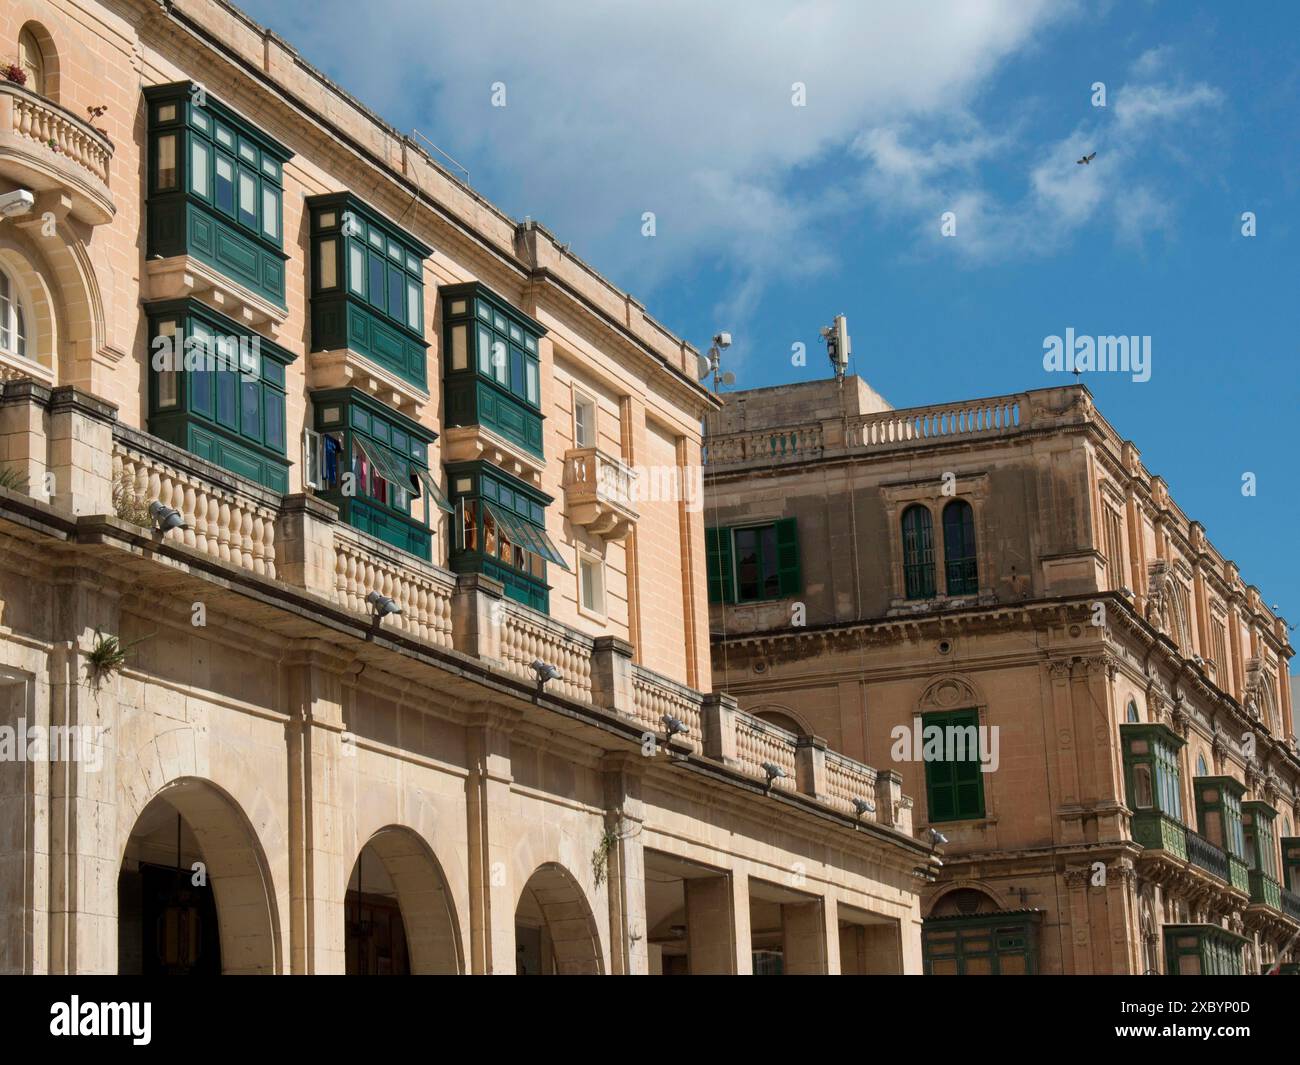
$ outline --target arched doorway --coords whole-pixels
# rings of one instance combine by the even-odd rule
[[[516,939],[516,972],[521,975],[542,975],[599,974],[603,971],[598,930],[591,909],[581,888],[569,872],[558,864],[548,863],[538,868],[528,880],[520,896],[515,915]]]
[[[118,882],[118,973],[148,975],[195,975],[275,973],[277,936],[269,876],[252,828],[237,805],[210,782],[192,779],[174,782],[161,790],[139,815],[125,846]]]
[[[451,896],[440,867],[422,840],[408,829],[392,826],[375,833],[361,850],[351,872],[345,903],[345,971],[350,975],[459,974],[462,970],[460,940]]]

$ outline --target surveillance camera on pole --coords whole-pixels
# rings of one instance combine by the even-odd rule
[[[820,333],[826,344],[829,357],[837,379],[843,379],[851,352],[851,341],[848,333],[846,317],[842,314],[835,316],[831,325],[821,329]]]
[[[721,385],[732,385],[735,381],[734,373],[721,371],[721,352],[733,344],[732,334],[722,331],[713,336],[712,344],[706,356],[698,356],[698,378],[702,381],[712,374],[713,378],[713,389],[716,394]]]

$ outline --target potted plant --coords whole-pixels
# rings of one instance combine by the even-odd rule
[[[4,72],[5,79],[20,86],[25,86],[27,81],[27,73],[18,63],[14,62],[8,64]]]

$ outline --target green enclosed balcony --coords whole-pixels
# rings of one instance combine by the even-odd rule
[[[546,614],[549,607],[548,563],[569,569],[545,528],[545,511],[552,498],[484,461],[446,466],[453,510],[455,531],[450,550],[450,568],[457,573],[481,573],[500,581],[509,597]]]
[[[543,456],[542,416],[540,394],[540,341],[546,332],[545,327],[478,282],[440,288],[444,326],[444,378],[445,422],[448,427],[483,427],[523,451],[526,462],[529,455],[539,459]]]
[[[323,498],[339,507],[341,520],[393,546],[429,562],[432,558],[431,537],[440,511],[451,511],[436,474],[428,469],[427,449],[437,435],[355,389],[312,392],[313,427],[304,433],[304,481]]]
[[[348,192],[311,197],[307,200],[311,229],[311,387],[362,387],[402,408],[419,406],[428,399],[423,269],[431,249]]]
[[[1241,803],[1243,828],[1246,851],[1246,861],[1250,868],[1249,879],[1251,901],[1280,911],[1282,902],[1277,838],[1274,826],[1277,812],[1267,803],[1258,799]]]
[[[1244,893],[1249,893],[1249,867],[1247,861],[1247,849],[1242,816],[1242,800],[1245,790],[1243,784],[1229,776],[1194,777],[1193,786],[1198,824],[1201,834],[1211,843],[1225,852],[1228,856],[1229,880],[1234,888]]]
[[[1247,942],[1245,938],[1214,924],[1164,925],[1164,941],[1167,975],[1243,975],[1243,949]]]
[[[192,298],[146,304],[150,354],[148,402],[148,429],[154,435],[238,475],[281,493],[288,491],[288,461],[286,447],[286,369],[294,355],[259,334],[250,331]]]
[[[1127,724],[1120,727],[1128,805],[1133,812],[1131,825],[1132,837],[1145,848],[1167,851],[1184,860],[1188,858],[1186,830],[1183,820],[1181,786],[1180,753],[1185,741],[1165,726],[1157,724]]]
[[[214,293],[213,301],[246,325],[257,325],[267,320],[282,321],[285,313],[285,262],[283,231],[283,168],[293,153],[194,83],[185,81],[145,89],[148,129],[147,218],[147,290],[151,298]]]

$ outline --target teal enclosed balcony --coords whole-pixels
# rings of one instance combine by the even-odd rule
[[[428,398],[423,269],[431,249],[348,192],[308,198],[311,230],[311,287],[310,388],[358,387],[413,416]]]
[[[445,424],[450,427],[480,427],[521,450],[524,463],[543,457],[542,415],[540,397],[540,341],[547,330],[479,282],[440,288],[444,326],[444,374]],[[473,458],[467,450],[460,457]]]
[[[285,265],[288,257],[283,250],[283,166],[294,154],[237,113],[215,100],[203,87],[189,81],[145,88],[148,128],[147,218],[147,291],[150,298],[170,298],[193,295],[208,299],[235,320],[249,326],[282,321],[285,314]]]

